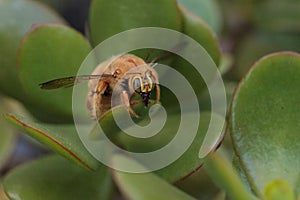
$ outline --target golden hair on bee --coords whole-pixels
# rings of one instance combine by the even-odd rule
[[[124,105],[133,117],[139,117],[132,108],[132,105],[138,103],[144,103],[145,106],[149,106],[150,96],[154,89],[156,90],[155,104],[159,102],[160,96],[160,90],[158,76],[154,69],[155,63],[152,62],[148,64],[142,59],[132,54],[123,54],[121,55],[115,56],[99,64],[92,73],[91,75],[84,75],[57,79],[40,84],[42,89],[54,89],[64,87],[69,87],[84,81],[88,81],[88,92],[86,104],[92,119],[100,119],[106,111],[117,105]],[[142,100],[140,102],[136,102],[132,100],[135,95],[140,95]],[[112,99],[113,93],[116,98]]]
[[[120,105],[124,105],[134,117],[139,117],[132,108],[132,105],[136,103],[131,100],[132,98],[131,94],[135,95],[138,94],[142,97],[144,105],[148,106],[151,93],[155,86],[156,90],[156,103],[158,102],[160,97],[159,92],[158,77],[153,68],[146,64],[144,60],[132,54],[126,54],[113,57],[109,60],[99,65],[92,74],[112,74],[112,77],[107,77],[97,80],[89,80],[89,92],[87,100],[87,106],[90,112],[92,118],[99,118],[108,110],[113,106]],[[117,98],[112,100],[112,91]],[[111,105],[113,101],[115,105]]]

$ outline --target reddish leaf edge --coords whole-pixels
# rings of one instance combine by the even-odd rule
[[[44,131],[32,126],[13,115],[11,114],[4,114],[4,118],[9,122],[17,126],[21,129],[26,131],[27,132],[31,135],[30,130],[36,132],[40,135],[40,137],[47,141],[52,142],[54,146],[58,147],[61,151],[61,154],[70,159],[81,165],[83,167],[89,170],[93,171],[97,170],[96,169],[92,167],[85,162],[81,159],[74,153],[69,149],[67,148],[61,143],[54,138],[49,136],[50,135],[45,134],[45,131]],[[40,142],[43,143],[45,142]]]

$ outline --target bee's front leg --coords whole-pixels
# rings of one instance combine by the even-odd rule
[[[160,99],[160,87],[158,83],[156,83],[156,95],[155,104],[158,104]]]
[[[132,109],[128,95],[129,94],[125,91],[122,91],[121,94],[121,98],[123,103],[131,115],[137,118],[139,118],[139,114],[138,116],[133,109]]]

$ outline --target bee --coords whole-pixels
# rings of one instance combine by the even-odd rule
[[[61,78],[39,84],[42,89],[53,89],[70,87],[81,82],[88,81],[88,92],[86,104],[92,119],[100,119],[106,111],[117,105],[124,105],[131,115],[137,118],[140,116],[132,109],[132,106],[138,103],[143,103],[147,107],[149,104],[151,94],[155,89],[156,91],[155,103],[158,103],[160,98],[160,90],[158,76],[154,68],[154,62],[147,64],[146,61],[132,54],[125,54],[121,55],[115,56],[99,64],[95,69],[91,75],[84,75]],[[134,100],[135,95],[140,95],[141,99],[140,101]]]

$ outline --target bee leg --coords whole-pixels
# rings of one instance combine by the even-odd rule
[[[157,104],[159,102],[160,98],[160,88],[158,79],[158,75],[156,73],[152,73],[152,77],[153,75],[156,91],[156,95],[155,104]]]
[[[97,119],[100,119],[103,113],[110,108],[110,106],[108,107],[103,105],[102,99],[102,95],[105,91],[108,86],[108,84],[104,82],[99,82],[98,87],[97,85],[96,92],[95,90],[93,96],[94,100],[94,109],[92,111],[92,116]]]
[[[130,104],[129,98],[127,93],[126,91],[122,91],[121,94],[121,98],[123,103],[131,115],[137,118],[139,118],[139,115],[136,114],[132,108]]]
[[[156,83],[156,96],[155,103],[157,104],[159,102],[160,98],[160,87],[158,83]]]
[[[131,106],[136,105],[144,102],[142,101],[144,100],[131,100],[130,98],[130,104]],[[133,98],[138,94],[135,93],[133,93],[131,98]]]
[[[130,104],[132,106],[138,104],[143,103],[143,100],[138,100],[140,101],[131,101]]]

